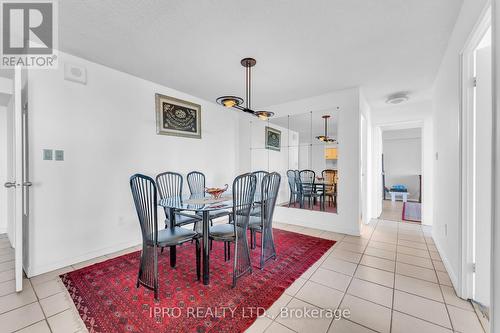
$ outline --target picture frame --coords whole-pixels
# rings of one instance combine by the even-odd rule
[[[271,127],[266,126],[265,129],[265,148],[271,150],[276,151],[280,151],[281,149],[281,131]]]
[[[155,96],[156,120],[157,135],[165,135],[201,139],[201,106],[198,104],[172,97],[156,93]]]

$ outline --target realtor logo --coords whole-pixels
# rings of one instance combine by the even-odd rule
[[[0,1],[1,15],[2,20],[1,29],[1,67],[13,67],[18,66],[32,68],[57,68],[57,2],[53,0],[37,1],[17,1]]]

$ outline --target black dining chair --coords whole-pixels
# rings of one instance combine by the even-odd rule
[[[156,176],[156,183],[159,193],[160,199],[182,197],[183,183],[183,179],[181,174],[173,172],[164,172]],[[176,226],[182,226],[194,223],[193,229],[196,229],[196,223],[203,219],[199,216],[195,215],[186,213],[182,213],[181,211],[176,211],[175,218]],[[169,213],[168,209],[165,209],[165,215],[167,220],[165,222],[167,226],[170,220]]]
[[[260,211],[260,194],[257,192],[260,192],[262,181],[263,179],[269,172],[261,170],[259,171],[255,171],[251,173],[256,176],[256,194],[254,200],[254,204],[251,211],[250,215],[253,216],[260,216],[261,212]]]
[[[295,170],[288,170],[287,173],[287,178],[289,187],[290,195],[288,206],[289,208],[292,203],[295,207],[296,202],[300,200],[300,192],[298,191],[296,178],[296,174]]]
[[[188,185],[191,195],[199,195],[201,196],[205,194],[206,179],[204,174],[198,171],[193,171],[187,174],[187,179]],[[232,213],[230,210],[216,210],[209,212],[209,218],[212,226],[213,224],[213,219],[220,218],[220,217],[229,216],[229,221],[231,221],[231,217]],[[201,216],[201,213],[198,214]]]
[[[297,198],[299,202],[299,207],[302,208],[303,208],[303,203],[304,205],[302,194],[302,186],[300,178],[300,171],[298,170],[293,170],[294,174],[295,185],[297,193]]]
[[[139,174],[135,174],[130,179],[130,186],[141,229],[143,243],[136,287],[143,286],[154,291],[154,299],[159,301],[158,253],[158,248],[181,245],[186,242],[194,240],[196,253],[196,267],[197,279],[200,280],[201,269],[200,265],[201,251],[198,234],[194,231],[179,227],[169,228],[158,230],[157,217],[157,188],[153,179],[147,176]]]
[[[210,236],[211,240],[224,242],[225,246],[225,260],[228,260],[230,256],[230,245],[234,244],[233,280],[232,287],[235,288],[237,279],[248,272],[252,272],[247,236],[248,226],[250,214],[253,205],[256,188],[256,176],[250,173],[246,173],[235,178],[232,188],[233,202],[233,224],[217,224],[209,228]]]
[[[262,213],[260,217],[251,216],[249,222],[249,228],[251,232],[251,248],[254,249],[256,245],[256,234],[257,232],[261,233],[261,245],[260,268],[263,269],[265,262],[272,258],[276,258],[276,251],[273,237],[272,224],[273,216],[281,180],[281,177],[278,173],[274,172],[267,175],[263,178],[260,193],[261,191],[261,211]]]
[[[312,208],[312,202],[319,198],[321,205],[324,198],[324,194],[316,192],[315,181],[315,172],[312,170],[301,170],[299,173],[300,182],[299,183],[301,187],[300,189],[302,201],[302,208],[303,206],[304,199],[308,199],[308,208]]]

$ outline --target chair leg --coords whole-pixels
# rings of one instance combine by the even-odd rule
[[[231,242],[228,242],[227,255],[227,257],[228,261],[229,261],[231,257],[230,252],[230,250]]]
[[[201,251],[200,242],[198,238],[195,240],[196,244],[196,264],[197,280],[199,281],[201,278]]]
[[[227,260],[227,242],[224,242],[224,262],[228,261]]]
[[[254,248],[253,237],[253,230],[250,230],[250,248],[252,249]]]

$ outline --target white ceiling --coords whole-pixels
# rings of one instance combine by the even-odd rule
[[[338,89],[363,85],[369,103],[374,107],[382,106],[387,96],[398,91],[409,91],[411,96],[425,97],[432,84],[463,0],[318,0],[310,1],[288,0],[255,0],[251,1],[231,0],[84,0],[65,0],[59,2],[60,48],[67,52],[211,101],[222,95],[229,94],[244,95],[244,72],[239,62],[241,58],[249,56],[256,58],[258,62],[253,74],[254,84],[253,104],[255,108],[318,95]]]

